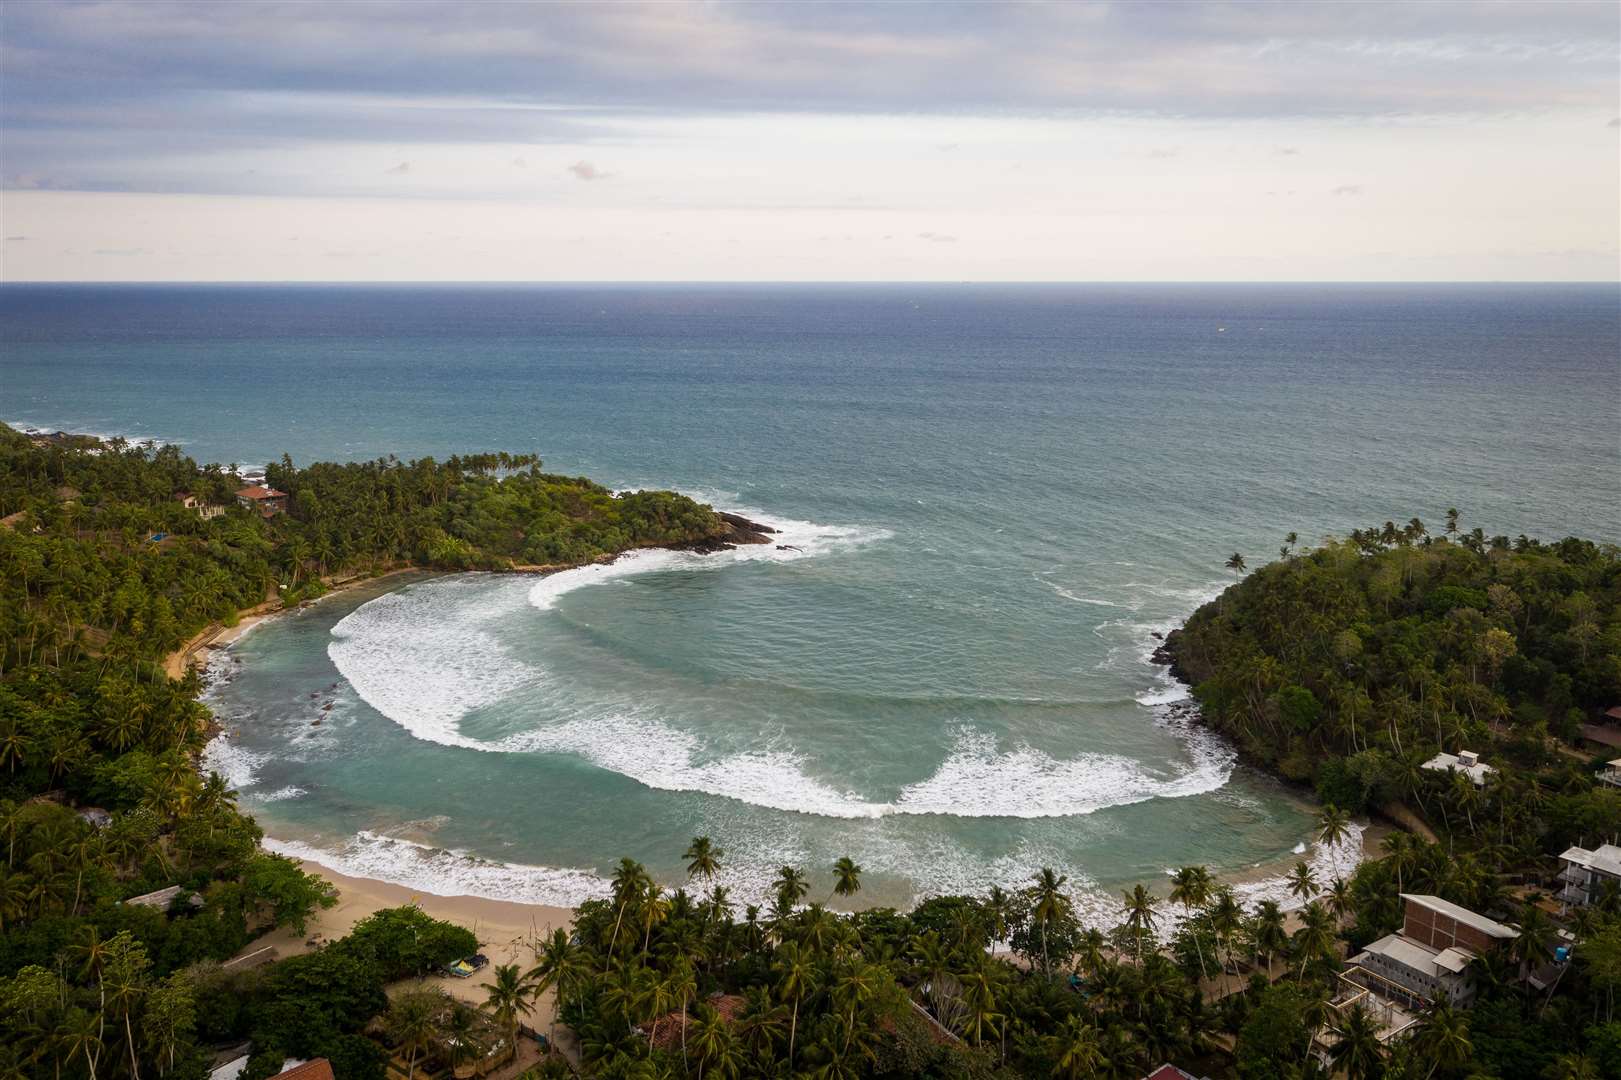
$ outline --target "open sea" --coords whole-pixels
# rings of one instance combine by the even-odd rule
[[[1043,864],[1060,869],[1100,919],[1123,887],[1201,862],[1262,894],[1297,856],[1342,872],[1356,856],[1310,846],[1311,810],[1295,793],[1237,764],[1228,746],[1176,715],[1182,692],[1147,659],[1160,635],[1233,580],[1222,564],[1236,550],[1257,566],[1294,530],[1303,540],[1414,515],[1438,527],[1449,505],[1486,532],[1621,540],[1621,298],[1615,285],[757,286],[9,286],[0,287],[0,420],[177,442],[196,459],[259,466],[285,452],[301,462],[505,449],[540,453],[551,471],[587,475],[616,488],[671,487],[777,526],[786,545],[711,556],[649,553],[544,579],[474,575],[389,580],[261,625],[216,661],[208,699],[230,734],[208,752],[282,851],[428,891],[566,904],[601,893],[619,855],[639,858],[665,883],[678,883],[689,837],[713,836],[736,899],[760,899],[781,864],[811,869],[813,900],[831,892],[831,862],[846,853],[865,867],[863,905],[1020,883]]]

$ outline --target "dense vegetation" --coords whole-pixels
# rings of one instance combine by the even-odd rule
[[[380,986],[403,972],[372,936],[261,972],[226,977],[211,968],[274,926],[299,926],[333,895],[325,882],[258,848],[261,833],[218,776],[200,777],[195,765],[210,724],[195,677],[168,679],[158,663],[196,631],[258,605],[292,603],[322,590],[321,575],[354,574],[404,563],[451,568],[587,560],[640,545],[694,541],[715,535],[719,520],[706,508],[666,491],[618,496],[588,481],[545,475],[534,458],[487,455],[453,460],[272,467],[266,480],[291,495],[289,512],[267,519],[235,505],[240,477],[214,466],[201,469],[174,449],[66,441],[43,447],[0,427],[0,964],[0,1076],[200,1075],[204,1043],[251,1035],[262,1052],[255,1075],[271,1072],[282,1054],[322,1054],[348,1064],[343,1075],[381,1076],[376,1052],[356,1032],[384,1006]],[[182,888],[169,910],[120,902],[170,885]],[[346,986],[355,997],[343,1010],[328,1009],[312,988]],[[470,934],[427,934],[449,956],[470,950]],[[176,499],[182,491],[229,510],[208,520]]]
[[[381,913],[316,952],[250,971],[220,966],[271,926],[301,927],[332,890],[269,853],[221,780],[194,770],[208,727],[193,678],[170,680],[156,662],[206,624],[320,592],[323,579],[410,564],[455,568],[580,561],[638,545],[713,540],[721,531],[713,512],[667,492],[617,496],[586,481],[547,475],[527,456],[270,468],[266,481],[291,495],[289,513],[267,519],[233,506],[233,471],[198,467],[172,449],[35,445],[0,429],[0,1043],[0,1077],[202,1077],[212,1048],[253,1041],[249,1080],[271,1075],[285,1057],[327,1056],[343,1080],[383,1080],[389,1053],[408,1070],[468,1063],[492,1032],[510,1038],[545,998],[588,1077],[1138,1077],[1166,1059],[1208,1074],[1286,1080],[1340,1072],[1355,1080],[1621,1076],[1621,1027],[1612,1006],[1621,978],[1621,896],[1568,918],[1579,945],[1554,994],[1531,993],[1519,974],[1547,963],[1555,926],[1539,899],[1565,843],[1621,832],[1621,792],[1593,786],[1592,763],[1573,748],[1578,726],[1621,698],[1621,554],[1577,539],[1551,545],[1390,525],[1297,554],[1293,546],[1194,616],[1168,646],[1208,718],[1257,762],[1315,786],[1324,801],[1318,843],[1349,843],[1348,813],[1382,808],[1439,838],[1398,832],[1348,880],[1323,881],[1302,861],[1288,880],[1298,913],[1270,900],[1248,905],[1201,866],[1180,868],[1165,896],[1139,885],[1123,896],[1115,926],[1083,926],[1061,875],[1039,869],[1023,887],[840,915],[824,905],[859,906],[860,867],[847,859],[815,876],[784,866],[771,905],[739,907],[712,881],[725,856],[700,836],[688,851],[689,880],[671,889],[624,860],[609,898],[582,906],[573,929],[534,943],[534,963],[499,967],[481,1014],[430,991],[385,987],[473,949],[472,935],[408,908]],[[1344,954],[1399,925],[1398,891],[1432,892],[1518,925],[1511,951],[1478,962],[1481,996],[1471,1009],[1431,1008],[1407,1041],[1381,1050],[1368,1014],[1329,1008]],[[1438,749],[1476,748],[1498,770],[1485,788],[1419,766]],[[119,901],[171,884],[182,887],[167,911]],[[180,490],[233,509],[206,521],[173,498]],[[1325,1065],[1311,1052],[1314,1033],[1331,1048]],[[569,1071],[554,1054],[536,1072]]]

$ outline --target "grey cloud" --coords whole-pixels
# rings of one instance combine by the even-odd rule
[[[4,242],[11,243],[18,243],[27,241],[30,238],[25,235],[14,235],[4,237]]]
[[[1337,196],[1354,196],[1361,195],[1364,191],[1364,186],[1355,184],[1346,184],[1337,186],[1331,190],[1330,194]]]
[[[401,175],[410,173],[411,167],[411,163],[408,161],[403,161],[398,164],[386,170],[385,174]]]
[[[1610,128],[1621,128],[1621,117],[1617,117],[1611,119],[1606,126]]]
[[[611,174],[600,170],[592,163],[585,160],[581,160],[567,167],[566,171],[583,181],[595,181],[609,178]]]
[[[1146,157],[1153,159],[1168,159],[1177,157],[1180,151],[1175,148],[1156,148],[1148,151]]]
[[[1278,156],[1297,156],[1300,152],[1297,147],[1289,146],[1282,146],[1275,149]]]
[[[75,176],[87,190],[127,187],[126,168],[162,148],[178,156],[317,140],[572,144],[608,136],[610,113],[703,114],[765,112],[1081,115],[1254,118],[1497,113],[1566,106],[1598,109],[1613,102],[1621,12],[1612,4],[1480,3],[1333,3],[1070,4],[834,5],[668,3],[463,5],[445,0],[352,0],[344,4],[295,5],[263,0],[206,5],[180,0],[66,0],[8,6],[0,76],[0,123],[7,135],[7,160],[26,176]],[[195,190],[227,181],[193,171],[144,180],[143,190]],[[232,189],[277,190],[263,177]]]
[[[96,249],[91,253],[98,256],[133,257],[153,254],[150,250],[139,247],[131,248],[103,249]]]
[[[953,235],[928,231],[916,233],[918,238],[937,243],[952,243],[956,242],[958,238]]]

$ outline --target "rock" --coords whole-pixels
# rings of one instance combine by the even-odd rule
[[[1163,635],[1158,632],[1151,631],[1150,636],[1157,640],[1163,641],[1164,639]]]
[[[322,718],[317,718],[311,722],[311,726],[320,726],[322,722]]]
[[[776,550],[783,551],[802,551],[802,549],[796,545],[782,544],[776,545]]]

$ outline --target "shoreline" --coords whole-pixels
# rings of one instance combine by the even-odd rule
[[[570,925],[574,911],[568,907],[463,894],[442,896],[384,879],[352,876],[327,866],[316,857],[302,851],[293,857],[303,867],[340,887],[340,907],[319,914],[311,923],[310,932],[341,936],[358,919],[382,907],[414,902],[437,917],[490,928],[493,937],[487,938],[483,929],[476,930],[482,943],[504,951],[499,958],[491,951],[492,962],[511,962],[504,952],[517,948],[538,929]],[[1280,853],[1275,858],[1219,874],[1220,880],[1238,890],[1248,904],[1267,896],[1283,901],[1287,910],[1297,906],[1278,894],[1284,876],[1297,858],[1318,866],[1320,877],[1326,867],[1317,864],[1324,861],[1336,871],[1327,877],[1349,876],[1357,864],[1380,859],[1379,842],[1393,829],[1379,815],[1371,815],[1360,827],[1360,839],[1349,867],[1343,861],[1353,853],[1344,844],[1330,852],[1316,843],[1310,831],[1302,839],[1306,850]],[[356,575],[332,584],[322,596],[295,607],[261,612],[251,610],[230,628],[221,627],[176,653],[172,659],[204,649],[225,649],[271,617],[303,609],[329,597],[414,572],[430,575],[448,573],[410,565],[395,567],[373,575]],[[1312,793],[1238,755],[1238,764],[1282,783],[1306,808],[1319,806]],[[508,568],[500,572],[518,576],[541,576],[603,562],[612,562],[617,556],[574,566]],[[284,950],[304,945],[280,934],[280,940],[266,939],[259,944],[275,944]],[[1225,742],[1227,737],[1198,718],[1196,706],[1191,722]],[[1191,693],[1191,689],[1176,671],[1163,669],[1173,684]],[[912,905],[938,893],[930,889],[914,887]],[[1095,899],[1117,904],[1113,889],[1100,889]],[[1141,882],[1158,891],[1162,888],[1157,877]]]
[[[324,943],[344,937],[359,921],[381,910],[413,904],[432,917],[471,929],[491,963],[465,979],[439,974],[406,981],[401,986],[432,985],[469,1004],[483,1005],[497,965],[515,963],[525,970],[534,962],[529,943],[572,925],[573,909],[463,895],[441,896],[382,881],[345,875],[312,860],[296,860],[300,868],[329,882],[338,889],[338,903],[330,909],[317,909],[311,916],[302,935],[284,927],[254,940],[235,957],[240,961],[272,947],[274,960],[305,954]],[[550,995],[524,1021],[541,1031],[550,1023]]]

